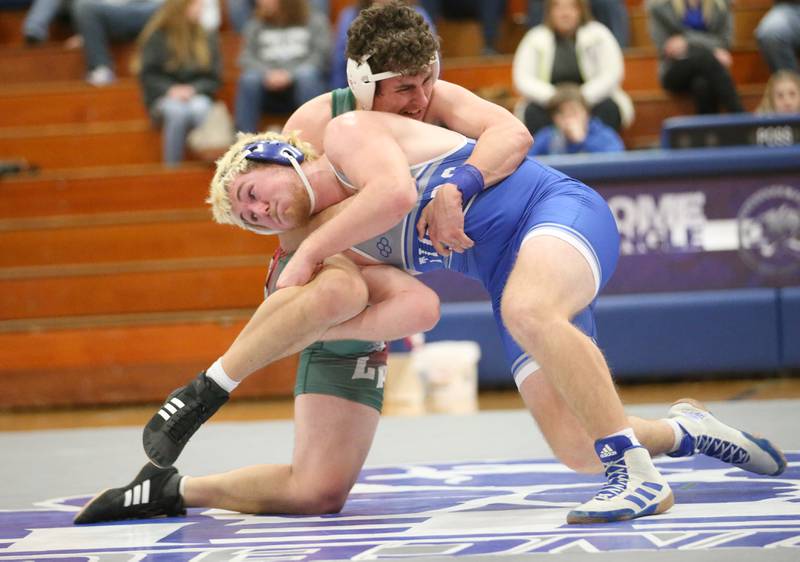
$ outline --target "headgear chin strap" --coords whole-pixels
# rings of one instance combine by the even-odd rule
[[[305,156],[301,150],[287,143],[277,140],[262,140],[244,146],[245,159],[258,162],[276,164],[286,166],[292,166],[300,178],[310,200],[310,214],[313,214],[315,207],[315,194],[307,178],[300,165],[304,160]],[[254,225],[247,225],[247,228],[260,234],[276,234],[284,231],[268,229]]]
[[[375,74],[374,75],[368,61],[371,54],[363,58],[361,62],[348,58],[347,63],[347,74],[348,84],[360,108],[366,110],[371,110],[373,105],[376,86],[378,81],[403,75],[399,72],[387,71]],[[432,80],[435,82],[439,75],[440,67],[438,55],[436,53],[430,63],[432,70]]]

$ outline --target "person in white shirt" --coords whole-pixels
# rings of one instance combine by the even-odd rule
[[[624,72],[624,60],[619,44],[605,25],[592,20],[586,0],[546,0],[544,22],[526,33],[515,52],[512,69],[514,86],[524,97],[518,110],[518,114],[532,133],[552,122],[547,108],[560,83],[573,83],[579,85],[583,97],[591,109],[591,114],[617,131],[631,124],[634,114],[632,100],[621,88]]]

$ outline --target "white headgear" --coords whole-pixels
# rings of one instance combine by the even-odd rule
[[[367,55],[361,62],[348,58],[347,63],[347,77],[349,86],[357,102],[358,109],[371,110],[373,105],[376,84],[378,81],[403,75],[399,72],[389,71],[373,74],[368,62],[371,55]],[[440,67],[438,55],[437,53],[431,61],[432,77],[433,83],[438,79]]]

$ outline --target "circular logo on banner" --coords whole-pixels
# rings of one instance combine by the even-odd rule
[[[738,213],[738,227],[740,254],[745,263],[758,272],[769,275],[781,275],[800,270],[800,190],[787,185],[775,185],[760,189],[746,199]]]

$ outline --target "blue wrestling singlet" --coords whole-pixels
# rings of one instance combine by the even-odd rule
[[[400,224],[389,231],[354,247],[354,251],[379,263],[393,265],[414,274],[439,269],[450,269],[480,280],[491,296],[494,314],[516,384],[538,369],[536,362],[524,352],[509,334],[500,317],[500,298],[522,244],[528,237],[540,235],[556,236],[570,243],[585,257],[593,272],[597,294],[611,277],[616,265],[619,249],[619,235],[613,215],[601,196],[586,185],[527,157],[509,177],[473,197],[465,207],[465,232],[476,244],[462,254],[453,253],[447,259],[437,253],[429,239],[418,239],[416,225],[423,208],[433,197],[438,186],[447,183],[456,167],[463,164],[471,154],[475,143],[465,138],[463,143],[451,151],[427,162],[412,166],[411,172],[416,181],[419,196],[415,207]],[[593,313],[594,302],[573,319],[573,323],[593,339],[596,332]],[[340,181],[348,185],[347,179],[337,171]]]

